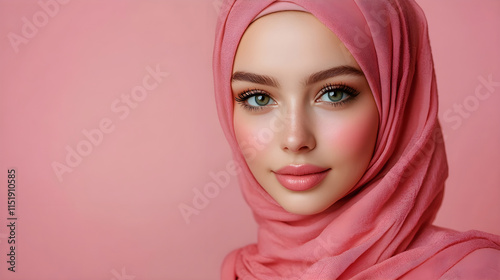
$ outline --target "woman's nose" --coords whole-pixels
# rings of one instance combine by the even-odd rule
[[[307,112],[306,108],[294,108],[285,113],[284,124],[284,128],[281,134],[281,148],[286,151],[295,153],[302,152],[306,152],[314,149],[316,145],[316,140],[313,131],[313,119]]]

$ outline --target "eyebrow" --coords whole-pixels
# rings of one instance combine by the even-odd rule
[[[342,65],[317,72],[309,76],[305,81],[305,85],[313,84],[326,79],[342,75],[347,75],[364,76],[362,71],[354,67],[346,65]],[[237,81],[245,81],[265,85],[275,87],[279,87],[279,83],[273,77],[247,72],[242,71],[238,71],[232,74],[232,82]]]
[[[279,83],[273,78],[269,76],[262,75],[241,71],[236,71],[232,76],[232,82],[237,81],[246,81],[259,84],[266,85],[274,87],[279,87]]]
[[[347,75],[364,76],[364,73],[360,70],[354,67],[346,65],[335,67],[329,69],[318,72],[313,74],[307,79],[305,84],[308,85],[313,84],[326,79],[342,75]]]

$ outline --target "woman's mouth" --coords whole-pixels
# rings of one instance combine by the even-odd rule
[[[331,168],[324,168],[313,165],[307,164],[302,165],[292,165],[286,166],[274,172],[277,179],[281,185],[290,190],[295,191],[305,191],[313,188],[319,184],[328,174]]]

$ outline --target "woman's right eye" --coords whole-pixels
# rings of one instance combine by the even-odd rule
[[[259,94],[260,95],[255,95],[248,98],[247,101],[251,106],[265,106],[269,104],[269,103],[272,99],[267,95]]]
[[[268,94],[258,90],[249,90],[251,91],[246,91],[242,93],[234,99],[244,107],[248,109],[253,110],[264,109],[262,108],[268,105],[270,105],[276,104],[276,103]]]

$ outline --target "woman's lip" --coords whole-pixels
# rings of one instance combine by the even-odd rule
[[[277,179],[281,185],[290,190],[295,191],[305,191],[313,188],[321,182],[328,174],[331,169],[329,168],[323,168],[312,165],[291,165],[280,169],[278,171],[274,172]]]
[[[304,175],[319,173],[327,170],[330,168],[324,168],[309,164],[305,164],[301,165],[292,165],[286,166],[274,172],[274,173],[284,175],[297,175],[295,176]]]

